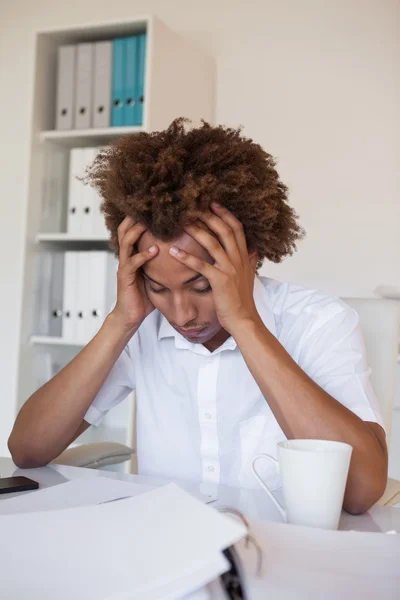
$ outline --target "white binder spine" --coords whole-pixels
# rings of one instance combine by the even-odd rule
[[[35,312],[37,320],[36,326],[34,329],[35,333],[46,336],[50,334],[50,313],[51,309],[50,304],[50,295],[52,271],[52,264],[53,256],[51,252],[44,252],[37,255],[36,262],[38,268],[37,271],[37,278],[34,292],[35,302]]]
[[[73,128],[75,105],[75,88],[76,66],[76,46],[71,45],[60,46],[58,50],[57,94],[56,98],[56,130],[68,130]]]
[[[53,252],[52,257],[51,286],[50,287],[50,324],[49,335],[51,336],[60,337],[62,333],[63,299],[64,260],[64,252]]]
[[[70,251],[65,251],[64,274],[63,308],[62,327],[62,337],[68,340],[76,340],[77,328],[77,288],[78,266],[78,252]]]
[[[94,233],[94,217],[96,206],[96,193],[90,185],[84,185],[82,192],[82,220],[81,233],[84,235],[90,235]],[[83,149],[83,161],[84,165],[83,172],[85,171],[86,167],[90,165],[95,158],[99,148],[89,147]]]
[[[91,127],[92,95],[93,58],[93,44],[89,43],[77,44],[76,77],[76,93],[75,116],[75,129],[86,129]]]
[[[77,312],[76,339],[80,342],[86,343],[91,339],[90,322],[90,276],[91,260],[90,255],[93,254],[89,251],[82,251],[77,253],[78,257],[77,258],[78,263],[77,270]]]
[[[42,198],[40,222],[40,233],[52,233],[62,231],[63,208],[65,204],[65,200],[64,191],[66,187],[66,178],[68,166],[68,159],[64,149],[61,151],[59,147],[45,148],[44,159],[44,173],[42,187]]]
[[[91,253],[90,283],[90,296],[91,300],[90,304],[91,322],[90,329],[92,338],[95,335],[103,323],[116,299],[117,285],[117,267],[118,263],[116,259],[110,252],[104,251],[95,251]]]
[[[93,103],[92,108],[93,128],[105,128],[110,126],[111,102],[111,88],[112,66],[112,41],[103,41],[94,44],[94,71],[93,94]]]
[[[69,175],[68,198],[67,232],[73,234],[79,234],[82,232],[83,222],[83,199],[84,185],[77,177],[81,177],[84,173],[84,163],[85,157],[83,148],[72,148],[70,152]]]
[[[109,233],[105,223],[105,218],[103,214],[100,209],[101,205],[102,199],[96,190],[92,189],[94,206],[93,209],[93,233],[98,236],[105,239],[109,238]],[[102,148],[97,148],[96,153],[100,152]]]
[[[117,297],[117,280],[118,260],[113,253],[108,251],[105,259],[106,265],[105,288],[103,298],[103,303],[104,302],[102,310],[103,314],[103,322],[107,315],[110,311],[115,305]]]

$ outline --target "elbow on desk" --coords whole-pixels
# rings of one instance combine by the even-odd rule
[[[360,501],[359,502],[355,501],[348,501],[344,503],[343,507],[346,512],[352,515],[360,515],[368,511],[374,503],[367,503]]]
[[[8,446],[13,462],[18,468],[25,469],[38,468],[46,465],[50,461],[43,458],[37,450],[28,446],[17,439],[11,434],[8,440]]]
[[[346,494],[344,501],[343,507],[345,511],[353,515],[359,515],[368,511],[372,506],[378,502],[385,492],[387,481],[387,475],[384,477],[380,477],[371,483],[362,490],[360,489],[356,491],[358,493]]]

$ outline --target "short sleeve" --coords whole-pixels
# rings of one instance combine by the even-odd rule
[[[130,344],[125,347],[91,405],[84,416],[84,420],[93,425],[99,425],[104,415],[111,409],[123,401],[132,390],[135,389],[135,382],[134,365],[131,356]]]
[[[329,318],[318,317],[316,326],[311,327],[303,342],[299,365],[317,384],[334,398],[364,421],[375,422],[384,427],[379,404],[370,382],[370,375],[371,371],[367,363],[365,346],[357,312],[344,303],[338,300],[337,310],[335,315],[330,314]]]

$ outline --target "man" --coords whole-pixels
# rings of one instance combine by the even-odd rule
[[[239,131],[207,124],[186,131],[183,118],[177,120],[165,131],[127,136],[102,151],[87,173],[86,180],[100,192],[112,247],[119,257],[117,302],[95,338],[61,371],[28,399],[18,416],[8,444],[15,463],[22,467],[33,467],[49,463],[91,424],[98,425],[103,415],[136,388],[137,404],[137,445],[139,473],[248,487],[257,486],[250,470],[251,458],[259,452],[276,453],[276,443],[285,438],[316,438],[348,442],[353,448],[344,507],[355,514],[367,510],[384,492],[387,475],[387,451],[378,404],[370,386],[363,342],[356,313],[337,298],[257,276],[264,258],[278,262],[293,251],[302,231],[287,201],[287,189],[279,179],[273,158]],[[263,476],[271,488],[279,487],[279,477],[272,466],[265,464]]]

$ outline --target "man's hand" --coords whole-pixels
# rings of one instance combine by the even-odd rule
[[[199,225],[193,224],[185,227],[185,231],[206,249],[215,262],[214,265],[191,255],[186,252],[175,247],[170,248],[170,253],[177,260],[197,272],[202,274],[209,282],[213,291],[213,296],[219,321],[222,327],[232,335],[236,326],[248,320],[259,320],[253,297],[254,277],[254,269],[251,264],[242,224],[229,210],[213,203],[212,207],[213,213],[203,215],[199,218],[218,236],[218,240]]]
[[[134,251],[135,245],[146,229],[144,225],[127,216],[118,227],[119,253],[119,263],[117,279],[117,301],[112,313],[126,330],[139,328],[142,321],[155,309],[147,295],[140,269],[142,265],[151,260],[158,254],[158,246],[154,246],[140,253]]]

